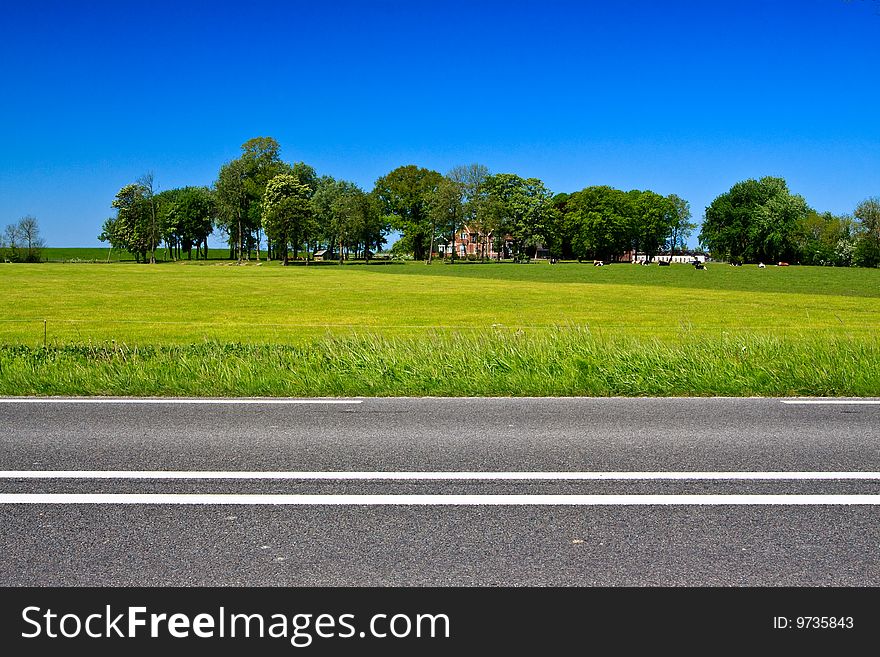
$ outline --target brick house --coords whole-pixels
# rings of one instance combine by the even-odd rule
[[[456,258],[466,258],[470,256],[480,257],[484,250],[486,259],[496,259],[500,255],[496,250],[492,232],[484,233],[468,226],[464,226],[456,233],[453,247],[455,251]],[[507,235],[502,242],[500,257],[504,259],[513,257],[513,239]],[[537,258],[549,258],[549,252],[543,245],[539,245],[536,250],[529,249],[529,256]],[[447,239],[438,243],[438,251],[441,256],[446,257],[450,250]]]
[[[468,226],[463,226],[456,232],[453,247],[456,258],[466,258],[470,255],[478,257],[485,252],[485,258],[490,259],[498,258],[498,254],[494,249],[492,232],[486,234]],[[441,241],[438,246],[439,254],[446,257],[450,254],[449,241],[447,237],[445,241]],[[510,257],[511,251],[510,243],[513,241],[507,238],[502,247],[501,258]]]

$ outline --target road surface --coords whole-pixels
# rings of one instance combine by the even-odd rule
[[[0,400],[0,585],[155,586],[373,586],[476,585],[635,586],[880,586],[880,400],[680,399],[391,399],[319,400]]]

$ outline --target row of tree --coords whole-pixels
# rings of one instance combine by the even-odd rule
[[[106,220],[99,239],[135,254],[138,260],[154,262],[156,249],[163,242],[171,258],[207,256],[207,238],[216,226],[227,238],[231,258],[248,259],[253,252],[259,260],[265,243],[265,257],[284,261],[324,249],[339,258],[366,257],[384,245],[390,230],[402,234],[394,250],[429,262],[442,244],[445,255],[456,258],[455,235],[466,227],[477,238],[480,258],[508,256],[518,261],[528,260],[543,246],[556,257],[617,259],[624,251],[643,249],[653,255],[664,249],[684,245],[692,226],[688,204],[676,196],[664,197],[652,192],[623,192],[606,187],[592,187],[577,193],[553,196],[541,180],[510,174],[491,174],[487,167],[478,164],[456,167],[445,175],[413,165],[401,166],[377,180],[370,193],[349,181],[318,175],[307,163],[288,164],[281,159],[278,142],[265,136],[244,143],[241,156],[223,165],[212,188],[188,187],[156,193],[151,173],[121,189],[112,203],[117,215]]]
[[[41,258],[41,252],[45,245],[43,240],[40,236],[37,219],[31,215],[27,215],[15,223],[6,225],[0,237],[0,258],[5,261],[12,262],[39,262]]]
[[[690,221],[691,215],[688,203],[676,195],[663,196],[651,191],[630,190],[626,192],[605,186],[593,186],[569,195],[563,194],[555,196],[554,205],[556,210],[554,230],[549,231],[550,250],[564,257],[599,258],[612,261],[626,253],[644,253],[649,260],[662,252],[669,254],[686,247],[687,239],[695,227]]]
[[[456,167],[446,174],[413,165],[401,166],[378,179],[369,193],[352,182],[319,175],[305,162],[290,164],[281,159],[279,143],[270,137],[259,137],[242,144],[240,156],[222,166],[213,187],[188,187],[155,193],[152,174],[122,188],[112,203],[117,215],[105,221],[100,239],[135,254],[139,260],[154,262],[157,247],[164,243],[170,257],[207,257],[207,239],[215,227],[226,237],[231,258],[297,259],[322,251],[341,260],[351,257],[368,258],[384,245],[392,229],[402,235],[392,250],[429,262],[439,250],[452,259],[457,256],[456,235],[465,230],[477,245],[479,258],[504,256],[522,262],[542,252],[557,258],[616,260],[628,253],[643,253],[649,258],[684,250],[695,227],[688,202],[676,195],[663,196],[647,189],[624,191],[605,186],[588,187],[575,193],[553,195],[539,179],[504,173],[494,174],[479,164]],[[877,199],[864,202],[851,218],[813,212],[801,196],[792,195],[781,178],[742,181],[714,200],[707,209],[699,242],[716,257],[752,261],[798,261],[811,264],[879,264],[880,237],[870,237],[878,232]]]
[[[215,193],[207,187],[188,187],[172,189],[155,194],[153,174],[147,174],[134,183],[124,186],[117,194],[112,203],[117,216],[109,218],[104,222],[99,239],[110,243],[112,247],[128,251],[134,254],[137,260],[155,262],[157,248],[163,242],[172,258],[177,259],[185,252],[190,259],[194,248],[197,257],[207,258],[208,237],[213,231],[216,218],[216,206]]]
[[[277,258],[286,263],[291,252],[297,258],[300,251],[311,253],[323,246],[338,251],[339,257],[361,256],[381,247],[389,228],[373,197],[352,183],[327,176],[319,177],[311,166],[301,162],[291,165],[281,160],[279,144],[273,139],[261,137],[243,143],[241,156],[223,165],[212,188],[186,187],[155,193],[151,173],[123,187],[112,203],[117,215],[106,220],[99,238],[112,246],[135,254],[137,260],[154,262],[156,249],[163,243],[171,258],[207,257],[207,238],[216,227],[227,239],[231,258],[246,260],[253,252],[256,257]]]
[[[804,198],[791,193],[783,179],[775,177],[765,177],[757,180],[751,179],[737,183],[727,192],[717,197],[706,210],[699,240],[716,258],[752,262],[772,262],[783,261],[815,265],[880,267],[880,198],[870,198],[861,202],[852,215],[835,215],[829,212],[820,213],[809,207]]]

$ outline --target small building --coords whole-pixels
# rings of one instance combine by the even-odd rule
[[[331,249],[322,249],[314,252],[313,256],[315,261],[333,260],[334,256]]]
[[[653,257],[653,261],[663,261],[671,263],[691,264],[696,261],[702,263],[706,262],[706,256],[701,254],[678,254],[674,255],[664,254],[659,254]],[[647,261],[647,255],[643,253],[638,253],[633,257],[629,251],[630,257],[629,262],[636,264],[640,264]]]

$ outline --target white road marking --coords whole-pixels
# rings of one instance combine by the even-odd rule
[[[282,480],[305,481],[324,480],[393,481],[562,481],[629,480],[696,481],[817,480],[880,480],[880,472],[856,471],[830,472],[819,471],[725,472],[656,472],[650,471],[610,472],[512,472],[436,471],[432,472],[334,471],[301,472],[293,471],[162,471],[9,470],[0,472],[0,479],[97,479],[212,480]]]
[[[799,405],[880,405],[880,400],[833,400],[829,399],[827,400],[782,400],[782,404]]]
[[[185,404],[226,405],[259,404],[273,405],[286,404],[361,404],[364,400],[356,399],[330,399],[322,398],[308,399],[262,398],[228,398],[222,399],[214,398],[72,398],[7,397],[0,399],[0,403],[11,404],[122,404]],[[815,400],[780,400],[782,404],[799,405],[880,405],[880,400],[857,400],[817,399]]]
[[[880,495],[599,495],[368,495],[258,494],[53,494],[0,494],[0,504],[36,504],[147,505],[294,505],[327,506],[347,505],[362,506],[410,505],[447,506],[521,506],[544,505],[561,506],[732,505],[880,505]]]
[[[0,398],[0,403],[17,404],[146,404],[210,405],[277,405],[322,404],[328,405],[345,404],[361,404],[363,400],[321,399],[252,398],[242,399],[186,398],[143,398],[133,399],[109,398]]]

